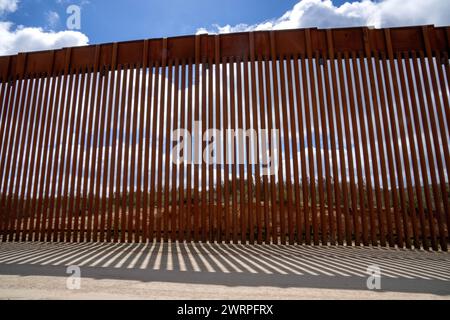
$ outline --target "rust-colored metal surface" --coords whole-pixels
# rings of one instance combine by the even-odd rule
[[[450,27],[418,26],[386,29],[355,28],[282,30],[216,35],[203,35],[125,42],[20,54],[0,58],[0,235],[2,241],[112,241],[116,242],[179,241],[204,241],[295,244],[351,244],[448,250],[450,218],[450,80],[449,51]]]

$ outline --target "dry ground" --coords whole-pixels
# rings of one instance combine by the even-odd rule
[[[165,243],[132,244],[124,243],[85,243],[81,244],[45,243],[0,243],[0,299],[7,299],[254,299],[258,300],[271,299],[450,299],[450,253],[415,251],[369,247],[339,247],[221,244],[178,243]],[[378,265],[381,269],[381,290],[367,290],[366,283],[368,275],[366,270],[369,265]],[[77,290],[68,290],[66,284],[69,276],[66,272],[69,264],[81,267],[81,288]]]

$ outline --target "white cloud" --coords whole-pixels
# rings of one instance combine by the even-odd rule
[[[13,12],[17,10],[17,8],[19,0],[0,0],[0,15],[4,13]]]
[[[301,0],[295,6],[280,17],[269,20],[256,24],[250,25],[243,23],[232,26],[228,25],[223,26],[213,25],[212,28],[201,28],[197,29],[197,33],[225,33],[258,30],[271,30],[310,27],[328,28],[335,27],[365,26],[386,27],[427,24],[444,25],[450,24],[450,1],[446,0],[384,0],[380,1],[368,0],[347,2],[340,6],[335,6],[331,0]]]
[[[23,52],[53,49],[72,46],[79,46],[88,44],[89,40],[87,36],[80,32],[73,31],[47,32],[41,28],[18,26],[16,29],[11,22],[0,22],[0,37],[2,40],[0,43],[0,55],[6,55],[15,54],[19,52]]]
[[[46,31],[40,27],[29,27],[20,25],[16,26],[12,21],[0,21],[0,55],[11,55],[20,52],[36,51],[43,50],[56,49],[64,47],[86,45],[89,41],[88,37],[83,33],[75,31],[61,31],[57,32],[51,31]],[[19,0],[0,0],[0,16],[17,11]],[[47,28],[55,28],[60,20],[58,13],[53,11],[46,12]]]

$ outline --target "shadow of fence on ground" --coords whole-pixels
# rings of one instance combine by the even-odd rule
[[[13,243],[0,245],[0,274],[26,276],[34,275],[67,277],[66,266],[75,265],[81,267],[82,277],[97,279],[119,279],[149,282],[172,282],[192,284],[213,284],[231,286],[272,286],[284,288],[317,288],[367,290],[368,266],[376,265],[381,268],[382,290],[400,292],[431,293],[442,295],[450,295],[450,253],[414,251],[368,247],[333,247],[223,244],[211,243],[164,243],[154,242],[145,244],[125,243],[86,243],[82,244],[52,243]]]

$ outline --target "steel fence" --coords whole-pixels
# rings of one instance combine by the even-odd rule
[[[0,57],[0,233],[3,241],[102,241],[139,242],[168,240],[331,245],[374,245],[447,250],[450,215],[450,186],[449,27],[420,26],[388,29],[354,28],[332,29],[306,29],[176,37],[68,48]]]

